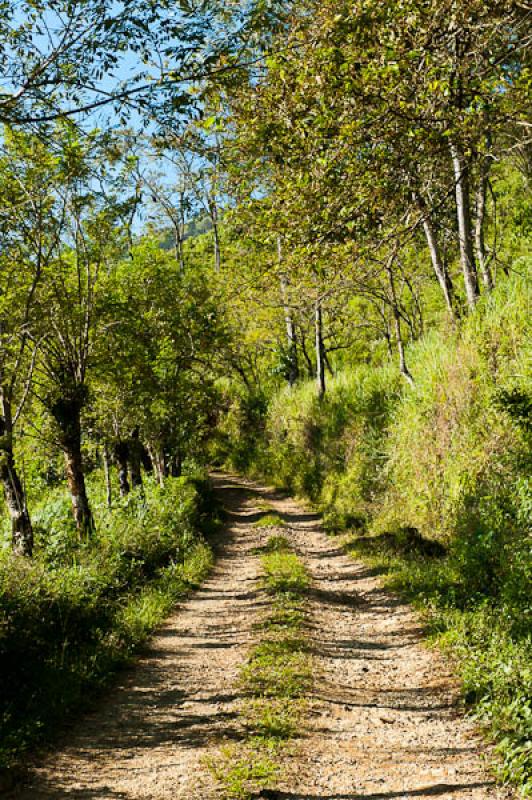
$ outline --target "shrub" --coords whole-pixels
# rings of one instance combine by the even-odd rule
[[[342,374],[330,382],[328,393],[323,401],[318,400],[313,382],[294,389],[285,389],[273,400],[268,414],[266,435],[268,444],[267,472],[280,483],[296,492],[321,502],[328,511],[350,517],[366,514],[379,489],[383,462],[383,445],[388,415],[398,391],[398,380],[392,369],[360,367],[350,375]]]

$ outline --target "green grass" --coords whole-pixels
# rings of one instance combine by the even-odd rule
[[[284,551],[274,551],[263,555],[262,564],[265,575],[264,580],[265,585],[270,593],[278,595],[288,594],[301,595],[309,588],[309,577],[304,566],[296,554]]]
[[[263,580],[271,601],[270,613],[255,626],[259,639],[241,670],[240,680],[242,688],[247,696],[240,708],[247,732],[245,741],[222,752],[221,756],[209,765],[227,800],[247,800],[263,789],[272,788],[282,771],[283,755],[287,746],[298,734],[303,722],[305,711],[305,696],[312,684],[312,661],[305,632],[306,612],[305,596],[310,584],[309,577],[302,562],[291,550],[288,540],[282,536],[272,536],[262,550],[261,563],[264,575]]]
[[[242,681],[245,689],[256,696],[288,699],[301,698],[309,687],[311,677],[310,660],[304,640],[299,637],[290,638],[285,634],[282,639],[272,638],[264,640],[252,651],[248,662],[242,671]]]
[[[266,741],[261,737],[244,744],[225,747],[218,758],[208,760],[206,764],[220,786],[221,796],[230,800],[249,800],[263,789],[272,786],[279,774],[279,748],[274,738]]]
[[[282,552],[290,550],[290,544],[285,535],[271,535],[266,544],[253,549],[254,555],[259,555],[261,556],[269,553]]]
[[[277,514],[269,513],[257,520],[254,524],[255,527],[260,528],[282,528],[286,526],[286,524],[282,518]]]
[[[290,543],[286,536],[280,535],[271,535],[268,541],[261,551],[264,554],[276,552],[290,551]]]
[[[275,603],[271,613],[266,619],[260,621],[256,627],[264,630],[289,632],[301,629],[305,621],[305,613],[304,609],[297,601],[297,597],[292,599],[288,596],[275,598]]]
[[[301,725],[302,705],[287,704],[285,698],[259,697],[248,702],[244,707],[244,712],[246,719],[246,723],[254,736],[266,741],[275,742],[283,742],[293,738],[297,735]]]

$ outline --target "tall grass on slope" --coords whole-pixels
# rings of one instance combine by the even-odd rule
[[[324,400],[318,400],[313,382],[304,384],[293,390],[286,389],[273,399],[268,415],[266,435],[267,448],[263,470],[280,484],[325,505],[327,509],[341,516],[363,517],[369,513],[382,485],[382,470],[385,462],[384,437],[390,412],[399,397],[400,385],[398,376],[393,368],[372,369],[360,366],[351,373],[342,373],[330,382],[328,392]]]

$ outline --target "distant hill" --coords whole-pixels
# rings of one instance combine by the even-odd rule
[[[193,219],[185,226],[185,239],[187,239],[207,233],[212,229],[212,223],[210,219],[207,215],[199,215]],[[175,246],[175,237],[172,228],[161,230],[161,240],[160,247],[164,250],[172,250]]]

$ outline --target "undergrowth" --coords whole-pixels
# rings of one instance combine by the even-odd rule
[[[280,528],[285,527],[285,523],[277,514],[269,513],[261,517],[254,523],[255,527],[262,528]]]
[[[48,739],[68,712],[85,704],[92,693],[107,684],[115,671],[129,659],[176,603],[204,578],[212,563],[212,550],[200,531],[207,521],[202,502],[208,485],[183,478],[168,480],[164,489],[148,483],[143,496],[133,495],[111,514],[104,507],[97,508],[97,532],[89,542],[81,544],[71,528],[68,505],[61,498],[41,511],[35,558],[31,562],[6,552],[0,555],[0,768],[16,765],[28,747]]]
[[[223,795],[228,800],[247,800],[263,789],[271,788],[280,774],[283,751],[300,730],[305,708],[304,698],[312,681],[312,667],[305,630],[305,594],[309,587],[309,578],[304,566],[296,554],[292,552],[287,538],[274,533],[262,550],[263,585],[272,599],[269,614],[256,625],[258,639],[241,671],[241,685],[247,696],[241,708],[247,732],[246,741],[224,749],[219,758],[208,765],[222,787]]]

